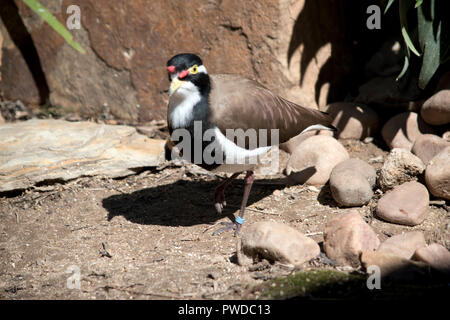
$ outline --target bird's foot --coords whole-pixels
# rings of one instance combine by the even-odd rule
[[[225,226],[213,232],[213,236],[217,235],[223,232],[231,230],[235,230],[234,232],[234,236],[237,236],[240,230],[241,226],[242,225],[236,222],[221,222],[220,224],[224,225]]]

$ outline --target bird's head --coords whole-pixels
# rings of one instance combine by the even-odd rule
[[[187,94],[191,91],[197,90],[204,94],[209,88],[209,77],[206,69],[201,59],[197,55],[189,53],[184,53],[173,56],[167,63],[167,68],[169,79],[171,82],[169,93],[171,95],[178,91]]]

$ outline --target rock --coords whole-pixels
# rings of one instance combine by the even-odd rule
[[[320,249],[318,244],[313,240],[305,236],[293,228],[289,226],[276,222],[266,221],[253,223],[246,229],[238,243],[237,254],[239,265],[249,265],[255,260],[263,258],[272,261],[278,261],[284,263],[289,263],[295,265],[299,265],[312,259],[320,254]]]
[[[443,133],[442,136],[443,139],[450,142],[450,131],[447,131]]]
[[[301,184],[324,185],[328,180],[332,170],[338,163],[349,158],[348,154],[344,147],[335,139],[333,137],[322,135],[317,135],[309,138],[302,142],[293,152],[287,164],[286,171],[290,181]]]
[[[0,50],[0,84],[2,80],[1,69],[2,61],[1,63],[2,59],[2,50]],[[1,33],[0,34],[0,48],[3,48],[3,37]],[[0,115],[1,117],[1,113]]]
[[[393,190],[389,191],[380,198],[376,208],[376,215],[380,218],[389,222],[410,226],[414,226],[422,223],[427,216],[429,203],[429,195],[426,187],[419,183],[414,181],[411,181],[395,187]]]
[[[342,206],[360,206],[369,202],[373,195],[372,189],[376,181],[376,173],[375,169],[364,161],[359,159],[349,159],[344,161],[343,161],[334,167],[330,176],[330,187],[332,195],[335,201]]]
[[[405,112],[397,115],[388,120],[382,129],[382,135],[384,140],[389,147],[390,148],[402,148],[410,151],[415,141],[420,135],[428,133],[434,133],[434,130],[429,126],[414,112]]]
[[[381,46],[371,57],[366,64],[365,68],[365,72],[366,78],[372,78],[376,76],[384,76],[397,75],[401,71],[401,67],[403,63],[402,58],[401,46],[399,42],[391,39],[389,39],[381,45]]]
[[[391,189],[396,186],[408,181],[417,180],[417,176],[423,173],[425,169],[425,166],[421,160],[421,159],[404,149],[393,148],[387,157],[380,171],[378,183],[382,190],[385,191]]]
[[[409,259],[413,256],[415,251],[420,248],[427,246],[425,240],[423,233],[418,231],[413,231],[415,232],[410,232],[393,236],[384,241],[378,248],[377,252],[380,252],[393,255],[407,259]]]
[[[445,149],[440,152],[434,157],[430,161],[425,171],[425,178],[426,184],[431,193],[436,197],[445,199],[450,200],[450,147],[446,147]]]
[[[434,269],[448,273],[450,273],[450,251],[443,246],[437,243],[433,243],[428,246],[417,249],[414,254],[413,259],[416,260],[421,261],[429,265]]]
[[[438,136],[429,134],[424,134],[417,138],[412,148],[412,152],[420,158],[424,164],[428,164],[431,159],[446,147],[450,146],[450,142]]]
[[[431,125],[444,125],[450,123],[450,90],[449,89],[445,90],[441,90],[437,92],[432,96],[426,100],[421,109],[420,113],[425,122]]]
[[[336,103],[332,103],[326,107],[325,111],[329,113],[334,119],[332,124],[338,129],[336,137],[344,139],[363,139],[369,136],[373,136],[376,132],[378,128],[378,121],[379,123],[378,115],[370,108],[362,104],[340,102]]]
[[[322,135],[333,136],[333,132],[328,130],[316,130],[314,131],[310,131],[300,134],[281,144],[279,146],[280,149],[290,154],[292,154],[297,147],[299,145],[304,141],[309,138],[316,135]]]
[[[210,73],[235,73],[248,76],[275,90],[279,94],[299,104],[313,106],[319,102],[325,105],[326,97],[342,96],[347,90],[347,77],[351,72],[355,54],[342,38],[349,26],[340,13],[351,9],[350,4],[336,2],[324,8],[322,4],[307,1],[267,0],[260,4],[249,6],[241,0],[223,1],[219,0],[203,1],[155,0],[148,2],[101,3],[95,0],[76,1],[81,11],[81,29],[70,30],[76,41],[80,43],[87,52],[83,55],[74,50],[50,27],[21,1],[15,1],[20,15],[29,33],[37,52],[35,57],[40,63],[49,90],[50,102],[86,116],[97,116],[101,114],[105,103],[113,117],[131,121],[145,122],[150,119],[166,119],[168,79],[165,63],[173,55],[182,51],[199,53]],[[5,38],[3,49],[3,80],[0,85],[10,100],[20,99],[26,103],[40,100],[39,93],[27,64],[20,51],[9,38],[8,31],[0,27],[2,33]],[[65,10],[75,2],[69,0],[40,0],[63,25],[69,16]],[[310,28],[319,15],[325,23],[321,23],[321,28]],[[303,30],[309,30],[306,36]]]
[[[392,76],[371,78],[370,80],[359,87],[359,93],[355,100],[355,102],[373,106],[378,110],[382,107],[387,108],[393,108],[391,107],[413,110],[416,108],[416,103],[417,97],[421,92],[416,83],[411,82],[405,87],[400,86],[398,81],[396,81],[397,74]]]
[[[110,177],[121,177],[136,173],[135,169],[160,165],[164,160],[164,140],[154,140],[136,133],[134,127],[105,125],[88,122],[71,122],[60,120],[30,120],[25,122],[9,123],[0,126],[0,188],[0,192],[27,188],[44,181],[60,180],[65,181],[82,176],[89,176],[102,175]]]
[[[426,264],[406,259],[398,256],[376,251],[376,252],[367,251],[361,254],[361,262],[365,269],[369,269],[369,267],[374,266],[379,267],[381,279],[386,279],[406,281],[413,281],[429,275],[429,270]],[[383,286],[381,281],[381,287]]]
[[[372,228],[365,222],[357,211],[350,211],[352,212],[342,214],[329,220],[325,226],[323,247],[327,256],[341,264],[356,267],[359,265],[359,256],[362,251],[372,251],[377,249],[380,243],[380,242]]]

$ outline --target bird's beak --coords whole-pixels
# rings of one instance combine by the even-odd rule
[[[169,95],[172,95],[176,90],[182,86],[183,86],[186,81],[182,81],[177,78],[174,78],[171,82],[169,93]]]

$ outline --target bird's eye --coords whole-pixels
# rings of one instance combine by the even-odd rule
[[[190,73],[195,74],[198,72],[198,66],[196,65],[195,64],[192,68],[191,66]]]

